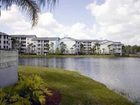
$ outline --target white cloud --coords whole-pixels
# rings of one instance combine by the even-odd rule
[[[55,36],[60,37],[69,36],[75,38],[82,38],[80,39],[87,37],[85,38],[90,38],[93,33],[93,28],[90,28],[83,23],[79,23],[79,22],[76,23],[71,26],[67,26],[60,23],[54,18],[53,14],[49,13],[50,12],[40,14],[39,19],[38,25],[32,28],[31,29],[31,24],[21,13],[16,6],[13,6],[10,10],[6,11],[2,10],[2,16],[0,18],[0,31],[2,31],[6,33],[13,34],[34,34],[38,36],[45,36],[43,37],[51,36]]]
[[[73,37],[79,39],[77,38],[84,39],[90,39],[90,38],[94,39],[96,36],[95,37],[94,32],[95,30],[91,27],[90,29],[86,24],[77,22],[78,23],[76,23],[73,25],[69,27],[67,27],[67,31],[65,31],[66,33],[71,35]]]
[[[107,39],[117,41],[121,41],[126,44],[140,44],[140,8],[139,10],[140,5],[140,1],[138,0],[106,0],[105,4],[99,5],[98,5],[94,2],[88,5],[86,9],[90,10],[93,16],[96,20],[92,27],[90,27],[83,22],[83,23],[77,22],[74,24],[70,26],[69,25],[65,25],[56,20],[52,13],[48,13],[50,12],[40,14],[39,19],[38,25],[36,27],[32,28],[31,29],[31,24],[28,20],[26,16],[25,16],[20,12],[16,6],[13,6],[10,10],[6,11],[2,10],[2,14],[0,18],[0,31],[11,34],[34,34],[38,36],[46,36],[44,37],[51,36],[55,36],[60,37],[69,36],[74,38],[87,39]]]
[[[140,9],[140,0],[106,0],[106,1],[104,4],[100,5],[98,5],[94,2],[88,5],[87,8],[87,9],[91,11],[92,15],[96,18],[96,26],[97,30],[98,30],[96,34],[101,36],[102,38],[107,39],[119,41],[125,42],[123,43],[128,44],[140,44]]]

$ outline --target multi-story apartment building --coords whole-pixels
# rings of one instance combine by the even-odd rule
[[[0,32],[0,49],[11,49],[12,47],[12,45],[11,36],[10,36],[7,34]]]
[[[58,37],[40,37],[32,39],[34,48],[35,48],[34,53],[40,55],[45,55],[50,52],[53,53],[55,53],[55,49],[58,47],[58,43],[59,39]]]
[[[63,53],[66,54],[90,54],[94,52],[94,53],[103,54],[117,54],[122,55],[122,46],[124,45],[120,43],[122,42],[116,42],[105,40],[82,40],[76,39],[69,37],[60,38],[58,37],[36,37],[36,35],[12,35],[10,36],[4,33],[0,32],[0,49],[11,49],[12,47],[18,49],[19,51],[19,53],[28,53],[42,55],[42,54],[45,55],[48,53],[56,53],[57,50],[61,51],[63,46],[64,48],[62,49],[65,49]],[[15,43],[17,44],[14,44]]]
[[[93,47],[95,44],[96,43],[100,41],[96,40],[80,40],[69,37],[65,37],[61,39],[60,38],[59,45],[60,47],[62,42],[65,46],[65,50],[66,49],[64,53],[67,54],[88,54],[92,52],[93,51],[91,51]]]
[[[105,40],[103,41],[102,41],[99,43],[100,47],[99,46],[100,50],[99,48],[101,54],[117,54],[122,55],[122,50],[123,44],[120,42],[116,42]]]
[[[75,39],[70,37],[63,37],[65,38],[61,38],[59,41],[59,45],[58,46],[60,47],[58,47],[61,52],[61,48],[62,49],[65,49],[64,53],[62,50],[62,52],[65,54],[75,54],[76,52],[76,44],[75,46],[76,42]],[[63,47],[65,48],[62,48]]]
[[[98,40],[76,40],[76,45],[75,43],[76,47],[76,53],[78,53],[78,54],[82,52],[82,53],[87,54],[93,53],[92,52],[92,50],[95,44],[99,42]]]
[[[30,48],[32,45],[33,44],[32,39],[37,37],[35,36],[37,35],[11,35],[12,39],[15,39],[13,40],[17,42],[15,42],[16,44],[13,46],[14,48],[19,50],[19,53],[29,53],[33,52],[29,50],[32,48]],[[14,45],[14,41],[13,43]]]
[[[48,37],[49,41],[49,52],[51,53],[55,53],[57,48],[58,48],[60,39],[59,37]]]
[[[116,42],[105,40],[80,40],[68,37],[65,37],[61,39],[60,38],[59,45],[60,46],[62,42],[65,46],[65,50],[66,49],[64,53],[67,54],[94,54],[92,53],[101,54],[115,54],[122,55],[122,48],[123,44],[120,42]]]

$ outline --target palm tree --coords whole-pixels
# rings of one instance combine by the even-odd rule
[[[99,54],[100,52],[100,45],[97,41],[97,43],[95,43],[97,53]]]
[[[66,44],[64,42],[61,42],[60,45],[60,50],[61,54],[67,53],[66,52],[67,47]]]
[[[32,46],[33,52],[31,53],[36,54],[36,45],[34,45]]]
[[[28,54],[33,53],[33,43],[29,43],[31,44],[28,44],[27,48],[27,52]]]
[[[52,41],[50,44],[50,52],[53,53],[54,53],[54,43]]]
[[[1,6],[5,9],[8,9],[9,8],[14,4],[18,6],[18,7],[26,12],[30,18],[30,19],[32,22],[32,26],[35,26],[37,24],[38,20],[38,13],[40,12],[40,8],[43,4],[44,7],[47,2],[48,6],[48,7],[52,8],[55,4],[57,0],[0,0],[1,5],[0,8]]]
[[[96,46],[94,44],[93,46],[90,50],[92,54],[95,54],[96,50]]]
[[[101,53],[105,54],[105,48],[102,48],[102,49],[103,52]]]
[[[15,38],[11,38],[12,42],[12,49],[17,50],[18,50],[19,53],[21,53],[22,48],[21,50],[22,43],[20,42]]]
[[[81,42],[80,47],[80,54],[84,54],[85,48],[83,44]]]
[[[17,49],[17,44],[19,44],[18,40],[15,38],[11,38],[12,44],[12,49]]]
[[[111,54],[111,50],[110,46],[112,45],[108,45],[109,53],[110,54]]]

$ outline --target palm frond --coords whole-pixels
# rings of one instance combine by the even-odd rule
[[[47,0],[47,3],[49,8],[53,8],[58,0]]]
[[[13,1],[11,0],[0,0],[1,4],[1,5],[7,9],[9,7],[11,7]]]
[[[38,14],[40,11],[40,10],[37,4],[34,0],[16,0],[15,4],[19,6],[22,10],[26,11],[27,15],[28,14],[32,21],[32,26],[35,26],[37,24],[38,20]]]
[[[56,3],[58,0],[39,0],[40,5],[41,5],[45,6],[46,4],[50,7],[54,7]]]
[[[7,10],[7,8],[12,6],[12,4],[15,4],[20,8],[27,13],[32,21],[32,26],[35,26],[37,24],[38,20],[38,13],[40,10],[37,4],[34,0],[0,0],[2,4],[2,6],[4,6]]]
[[[7,9],[13,5],[11,4],[15,4],[20,8],[28,14],[26,15],[30,15],[29,16],[32,21],[32,26],[35,26],[37,24],[38,20],[38,14],[40,11],[39,5],[40,6],[45,6],[47,3],[47,5],[51,10],[53,8],[58,0],[0,0],[0,1],[2,5],[2,7],[5,7]]]

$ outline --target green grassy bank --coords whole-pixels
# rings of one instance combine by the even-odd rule
[[[114,58],[119,56],[109,55],[19,55],[20,58],[61,58],[74,57],[88,57],[91,58],[89,57],[98,58]]]
[[[24,66],[20,66],[19,69],[20,74],[28,78],[33,74],[39,74],[44,81],[48,84],[48,87],[58,90],[61,93],[62,97],[61,104],[59,105],[133,105],[132,103],[123,97],[116,93],[110,90],[105,86],[102,84],[95,81],[91,79],[81,75],[76,72],[61,70],[63,69],[57,69],[41,67],[34,67]]]

